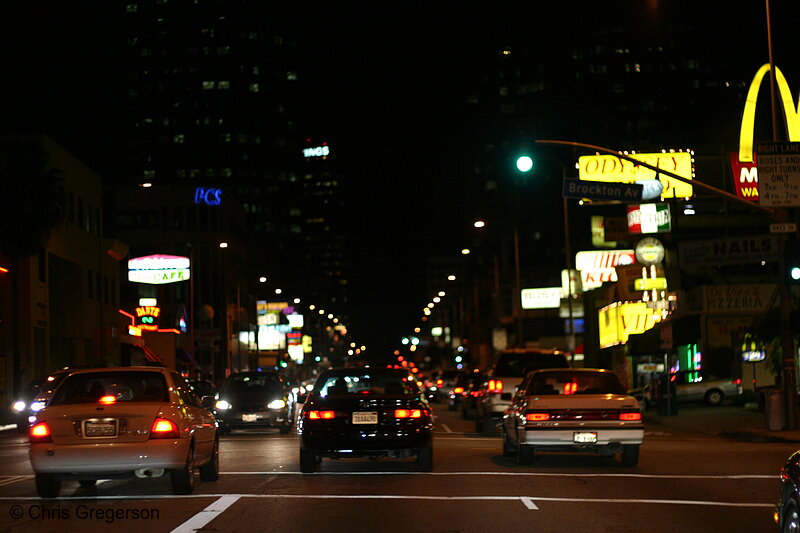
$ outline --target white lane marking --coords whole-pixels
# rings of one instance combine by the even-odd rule
[[[538,506],[534,503],[530,497],[521,497],[520,499],[527,509],[532,510],[539,510]]]
[[[449,426],[445,424],[441,424],[441,427],[448,433],[453,433],[453,432],[449,427]]]
[[[390,471],[368,472],[361,471],[357,472],[316,472],[312,474],[305,474],[295,471],[278,471],[246,472],[230,471],[232,472],[220,472],[220,475],[291,475],[314,476],[326,475],[337,476],[380,475],[410,475],[433,476],[512,476],[535,477],[611,477],[657,479],[764,479],[777,480],[778,476],[772,474],[766,475],[744,474],[722,475],[646,474],[622,473],[562,473],[540,472],[497,472],[493,471],[485,472],[414,472]]]
[[[12,476],[8,477],[4,476],[5,479],[0,480],[0,486],[4,486],[29,479],[30,479],[34,476]]]
[[[238,499],[248,498],[271,499],[312,499],[331,500],[335,499],[354,500],[412,500],[435,501],[495,501],[500,502],[519,501],[524,503],[523,498],[528,498],[530,502],[583,503],[659,504],[666,505],[685,505],[719,507],[740,507],[774,509],[774,503],[684,500],[648,499],[627,499],[562,497],[512,496],[429,496],[407,495],[357,495],[335,494],[195,494],[182,496],[170,495],[137,495],[74,497],[60,497],[58,501],[140,500],[218,498],[216,502],[197,515],[195,518],[208,511],[210,516],[202,525],[206,524]],[[39,497],[1,497],[0,501],[40,501]],[[197,529],[184,529],[194,518],[185,523],[173,532],[191,532]],[[218,508],[214,505],[218,502],[227,503],[224,508]]]
[[[241,495],[224,495],[188,520],[176,528],[172,530],[172,533],[193,533],[199,530],[216,518],[229,507],[234,503],[240,499]]]

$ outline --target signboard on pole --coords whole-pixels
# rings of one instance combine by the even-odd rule
[[[643,185],[635,183],[620,183],[612,182],[590,181],[571,178],[565,178],[563,182],[563,189],[562,193],[563,197],[568,198],[598,200],[630,202],[637,203],[641,202]]]
[[[777,142],[775,143],[762,143],[757,146],[757,151],[759,179],[759,195],[761,205],[772,207],[795,207],[800,206],[800,142]]]

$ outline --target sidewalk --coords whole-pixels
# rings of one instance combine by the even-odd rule
[[[693,434],[721,437],[748,442],[795,442],[800,443],[800,429],[791,430],[785,429],[776,431],[768,429],[767,418],[766,414],[750,406],[745,407],[732,405],[713,407],[701,404],[687,404],[678,406],[678,414],[671,416],[661,416],[655,408],[647,411],[644,418],[646,428],[652,431],[658,431],[659,426],[665,430],[671,429]]]

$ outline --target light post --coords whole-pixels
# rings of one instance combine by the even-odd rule
[[[505,222],[496,222],[495,225],[505,225],[511,228],[513,232],[514,264],[514,292],[512,300],[512,312],[515,320],[516,328],[516,344],[520,347],[524,347],[525,344],[523,336],[522,311],[521,304],[521,278],[520,265],[519,242],[519,232],[517,226],[511,223]],[[482,220],[477,220],[473,225],[477,230],[486,227],[486,222]],[[496,277],[498,272],[495,272]]]
[[[570,352],[574,351],[575,347],[575,338],[573,308],[572,257],[571,246],[568,202],[566,197],[562,195],[563,207],[564,243],[565,265],[567,273],[567,300],[568,322],[567,341]],[[527,155],[519,156],[516,163],[517,169],[521,172],[526,173],[533,170],[534,162],[532,157]],[[556,162],[561,170],[562,182],[566,179],[566,168],[560,160],[552,158],[546,158],[547,160]]]

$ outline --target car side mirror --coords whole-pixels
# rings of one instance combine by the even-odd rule
[[[215,398],[212,396],[203,396],[201,399],[201,406],[206,409],[211,409],[214,407],[215,403]]]

